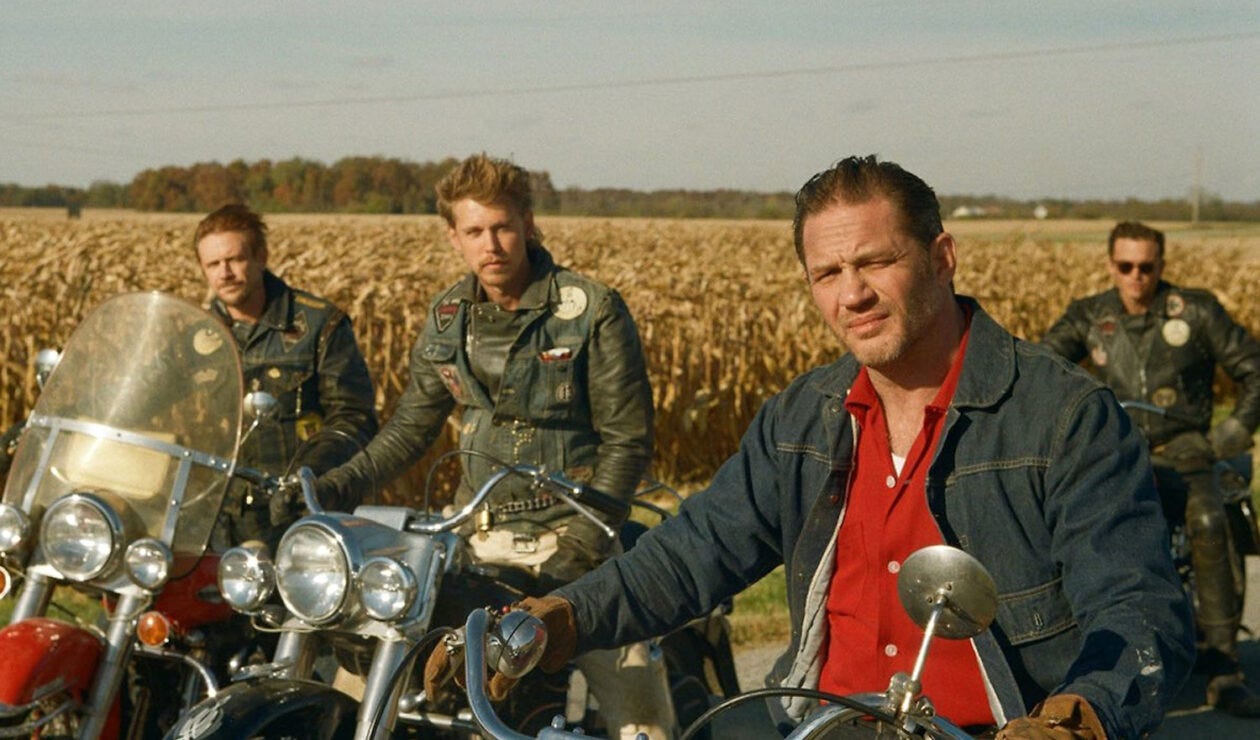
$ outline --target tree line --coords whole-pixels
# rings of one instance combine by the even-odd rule
[[[260,211],[398,214],[436,214],[435,183],[458,162],[453,158],[421,163],[382,157],[347,157],[328,165],[318,161],[296,157],[274,162],[270,160],[196,163],[190,166],[167,166],[143,170],[127,184],[96,180],[86,188],[52,185],[32,187],[0,183],[0,206],[67,208],[73,216],[82,208],[130,208],[144,211],[207,212],[229,202],[243,202]],[[532,175],[536,211],[542,214],[617,217],[791,219],[794,208],[793,193],[731,190],[656,190],[555,188],[547,171],[537,170]],[[1028,218],[1037,213],[1049,218],[1187,220],[1192,216],[1189,199],[1138,200],[1060,199],[1022,200],[995,196],[941,195],[943,216],[962,214],[982,218]],[[1260,201],[1235,202],[1209,194],[1200,197],[1199,218],[1208,221],[1260,221]]]

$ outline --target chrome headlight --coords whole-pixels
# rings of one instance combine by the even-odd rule
[[[6,503],[0,503],[0,553],[12,553],[21,549],[29,542],[31,531],[31,521],[24,511],[17,507]]]
[[[233,609],[245,613],[252,613],[261,607],[272,594],[275,584],[275,572],[272,560],[265,546],[242,546],[229,549],[221,557],[218,568],[218,586],[225,600]]]
[[[124,562],[127,575],[134,584],[149,590],[155,590],[164,585],[169,577],[174,556],[168,546],[159,540],[151,538],[145,538],[133,542],[125,551]]]
[[[117,513],[92,494],[73,493],[58,500],[49,507],[42,520],[40,535],[40,542],[47,562],[69,580],[89,581],[101,575],[112,564],[120,543],[124,540],[122,523]]]
[[[417,581],[412,572],[396,560],[386,557],[374,557],[365,561],[358,574],[359,599],[367,614],[376,620],[391,621],[399,619],[407,613],[415,599],[417,591]]]
[[[302,620],[312,624],[322,624],[336,619],[346,601],[350,587],[350,572],[349,559],[337,534],[316,523],[299,524],[289,529],[278,545],[275,564],[278,590],[287,608]]]

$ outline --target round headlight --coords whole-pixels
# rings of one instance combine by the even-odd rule
[[[21,509],[10,504],[0,504],[0,553],[12,553],[21,549],[29,540],[31,529],[30,519]]]
[[[245,613],[252,613],[262,606],[273,592],[275,581],[274,565],[265,547],[242,546],[229,549],[221,557],[218,568],[218,586],[225,600],[233,609]]]
[[[287,608],[302,620],[312,624],[329,622],[337,617],[346,599],[350,583],[350,572],[347,556],[335,534],[317,524],[298,524],[289,529],[278,545],[275,564],[279,592]]]
[[[149,537],[133,542],[126,550],[124,557],[125,569],[130,580],[140,587],[151,590],[155,590],[165,584],[170,574],[173,556],[169,548],[161,541]]]
[[[41,525],[40,540],[47,562],[69,580],[87,581],[103,574],[113,561],[118,544],[123,540],[122,524],[116,513],[94,496],[76,493],[63,497],[51,505],[45,514]]]
[[[405,615],[414,601],[417,591],[417,581],[411,571],[395,560],[385,557],[375,557],[365,561],[358,574],[359,598],[367,614],[376,620],[393,621]]]

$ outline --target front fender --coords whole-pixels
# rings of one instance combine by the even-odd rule
[[[263,678],[233,684],[216,695],[199,703],[187,711],[166,736],[167,740],[236,740],[241,737],[282,736],[309,738],[313,740],[339,740],[353,736],[359,704],[344,694],[325,685],[310,681]]]
[[[77,626],[56,619],[33,617],[0,628],[0,704],[16,707],[22,707],[57,693],[68,691],[82,699],[86,697],[100,660],[103,647],[101,638]]]

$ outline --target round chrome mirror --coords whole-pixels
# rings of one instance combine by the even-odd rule
[[[42,388],[53,371],[60,361],[62,354],[59,350],[50,348],[45,348],[38,351],[35,357],[35,372],[37,384]]]
[[[245,396],[243,402],[243,409],[247,417],[257,422],[272,419],[279,413],[279,401],[275,396],[263,391],[252,391]]]
[[[508,612],[499,621],[496,627],[486,638],[486,659],[491,668],[509,678],[519,678],[529,672],[542,657],[547,641],[546,631],[540,619],[526,612],[517,610]]]
[[[936,604],[940,602],[943,608],[936,626],[936,634],[949,639],[966,639],[983,632],[992,621],[996,613],[997,601],[996,585],[988,572],[977,559],[960,549],[945,545],[934,545],[917,550],[903,562],[898,577],[898,595],[903,606],[913,621],[925,630]]]

